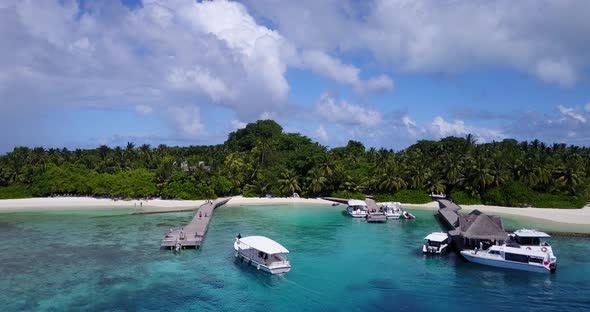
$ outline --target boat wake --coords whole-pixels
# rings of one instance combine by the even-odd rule
[[[320,298],[321,300],[322,295],[321,293],[317,291],[306,287],[301,285],[298,283],[288,279],[285,274],[279,274],[281,275],[276,275],[277,278],[281,279],[281,280],[290,284],[298,288],[303,290],[316,296],[318,296],[317,301],[319,302]],[[316,300],[316,298],[312,298],[315,300]]]

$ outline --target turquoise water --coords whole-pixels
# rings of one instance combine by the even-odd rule
[[[183,251],[179,256],[159,248],[159,241],[168,228],[190,221],[191,213],[176,213],[145,215],[130,215],[131,210],[106,210],[11,213],[0,214],[0,305],[2,311],[32,310],[37,311],[206,311],[210,310],[239,311],[437,311],[447,309],[456,311],[547,311],[587,311],[590,307],[590,239],[553,237],[552,245],[559,258],[558,272],[552,275],[495,269],[464,262],[453,254],[442,257],[426,257],[421,252],[422,237],[440,229],[430,211],[413,210],[418,220],[391,221],[385,224],[370,224],[344,216],[341,208],[310,206],[285,205],[281,206],[230,206],[217,208],[202,249]],[[281,276],[271,276],[234,260],[233,240],[238,231],[243,235],[263,235],[275,239],[290,250],[291,272]]]

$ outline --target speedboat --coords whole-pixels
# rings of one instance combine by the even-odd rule
[[[346,209],[347,213],[352,217],[357,218],[365,218],[367,215],[367,205],[365,201],[352,199],[348,201],[348,205]]]
[[[424,253],[431,254],[440,254],[446,252],[449,242],[449,238],[447,233],[441,232],[435,232],[428,235],[424,238],[425,242],[422,249]]]
[[[447,198],[446,194],[442,193],[436,193],[432,192],[430,195],[431,198],[434,199],[445,199]]]
[[[496,267],[514,269],[544,273],[555,272],[556,268],[556,259],[549,253],[538,250],[534,250],[531,248],[523,248],[516,244],[504,244],[502,245],[494,245],[485,250],[465,250],[461,251],[461,255],[470,262]]]
[[[408,211],[404,211],[402,214],[402,216],[406,219],[415,219],[415,216],[409,212]]]
[[[401,208],[401,204],[398,202],[386,202],[382,204],[382,207],[384,211],[385,216],[389,219],[399,219],[403,212]]]
[[[235,257],[239,258],[242,262],[246,262],[250,265],[254,266],[258,269],[273,274],[278,274],[290,272],[291,267],[290,263],[285,254],[290,252],[286,248],[273,240],[263,236],[254,236],[242,237],[238,235],[235,240],[234,245],[235,253]]]

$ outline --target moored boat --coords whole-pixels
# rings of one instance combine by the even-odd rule
[[[415,216],[409,212],[408,211],[404,211],[402,214],[405,219],[415,219]]]
[[[386,202],[382,204],[382,207],[385,215],[387,219],[399,219],[404,211],[401,208],[401,204],[398,202]]]
[[[348,205],[346,209],[347,213],[352,217],[357,218],[365,218],[367,215],[367,205],[365,201],[352,199],[348,201]]]
[[[255,236],[241,237],[239,234],[234,241],[235,256],[241,260],[259,269],[272,274],[279,274],[289,272],[291,268],[290,263],[285,254],[290,253],[286,248],[272,239],[262,236]]]
[[[530,229],[521,229],[516,231],[509,235],[511,244],[517,244],[525,249],[530,250],[546,253],[549,255],[550,266],[555,272],[557,264],[557,259],[553,252],[551,245],[546,241],[544,239],[552,237],[550,235],[544,232],[539,231]]]
[[[387,219],[383,212],[371,212],[366,215],[367,222],[374,223],[382,223],[387,221]]]
[[[428,235],[424,238],[425,242],[422,249],[424,253],[431,254],[440,254],[446,252],[448,247],[449,241],[449,237],[447,233],[441,232],[435,232]]]
[[[461,255],[470,262],[491,266],[503,268],[523,270],[527,271],[544,273],[555,272],[556,267],[556,263],[551,261],[550,254],[542,251],[523,248],[517,245],[504,244],[502,245],[494,245],[485,250],[465,250],[461,251]]]

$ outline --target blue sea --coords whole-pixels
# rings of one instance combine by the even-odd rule
[[[198,250],[185,250],[179,254],[159,249],[159,241],[169,228],[181,225],[191,220],[191,213],[176,213],[132,215],[133,210],[123,209],[69,210],[45,212],[0,213],[0,311],[398,311],[590,311],[590,238],[553,237],[551,242],[558,259],[558,270],[554,275],[497,269],[465,262],[454,254],[443,256],[424,256],[421,251],[422,240],[428,233],[441,230],[431,211],[409,210],[417,216],[417,220],[394,220],[384,224],[371,224],[347,217],[342,207],[299,205],[225,206],[217,208],[202,248]],[[274,239],[290,250],[291,273],[273,276],[234,260],[233,241],[238,232],[244,236],[261,235]],[[513,226],[536,227],[522,220],[506,220]]]

